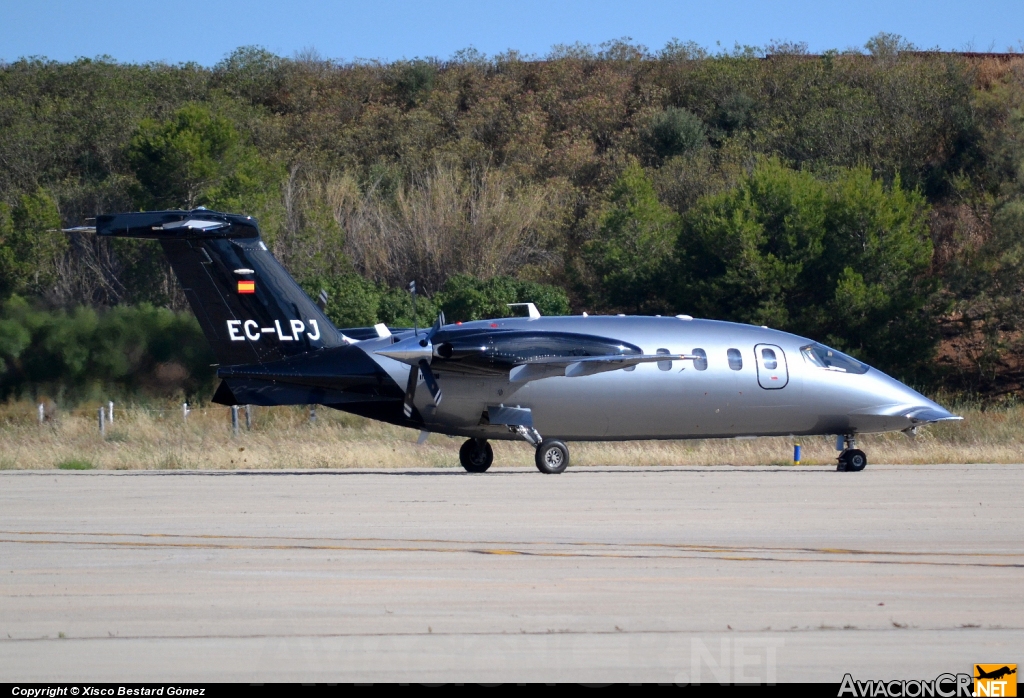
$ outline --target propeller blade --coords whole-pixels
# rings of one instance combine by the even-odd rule
[[[418,378],[419,367],[415,365],[410,368],[410,370],[405,397],[403,410],[404,414],[407,418],[411,418],[413,408],[416,389]]]
[[[442,398],[441,390],[431,369],[429,363],[424,359],[419,360],[419,369],[422,373],[427,387],[431,395],[435,405],[439,405]]]

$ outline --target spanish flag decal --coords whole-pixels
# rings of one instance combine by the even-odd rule
[[[255,293],[255,280],[239,280],[237,283],[237,292],[240,294],[251,294]]]

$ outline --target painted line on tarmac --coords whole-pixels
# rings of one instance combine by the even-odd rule
[[[933,632],[953,633],[994,632],[1021,632],[1024,627],[1006,626],[973,627],[951,626],[922,627],[918,626],[888,626],[877,627],[810,626],[784,629],[767,628],[746,630],[733,628],[727,629],[645,629],[583,630],[559,629],[504,631],[417,631],[330,633],[260,634],[135,635],[107,635],[55,637],[49,636],[15,638],[11,637],[0,639],[0,646],[6,643],[96,641],[160,640],[287,639],[375,638],[422,637],[502,637],[568,635],[596,636],[635,635],[712,635],[764,636],[768,634],[801,634],[821,632],[890,633]]]
[[[648,554],[644,553],[518,550],[511,548],[492,548],[377,545],[371,546],[310,544],[312,543],[284,545],[262,544],[165,542],[133,541],[106,541],[39,539],[31,540],[3,538],[0,543],[31,545],[62,545],[80,547],[151,549],[257,550],[328,551],[353,552],[388,552],[463,553],[489,555],[515,555],[539,557],[619,559],[712,559],[745,562],[821,562],[843,564],[863,564],[995,568],[1024,568],[1024,563],[966,562],[916,560],[883,560],[822,558],[808,557],[803,558],[749,555],[723,554],[718,551],[688,551],[693,554]],[[134,537],[129,534],[120,534],[126,537]]]
[[[747,552],[796,553],[859,556],[945,557],[964,558],[1023,558],[1024,553],[966,552],[885,551],[881,550],[820,547],[788,546],[742,546],[702,544],[640,542],[614,543],[594,541],[510,541],[415,538],[340,537],[273,536],[202,534],[140,533],[52,531],[0,530],[0,535],[37,536],[55,536],[188,539],[193,540],[266,541],[328,541],[336,543],[401,543],[417,545],[430,544],[453,546],[494,546],[500,550],[508,546],[544,546],[638,548],[661,548],[694,552],[739,554]],[[374,549],[370,547],[353,546],[353,549]]]

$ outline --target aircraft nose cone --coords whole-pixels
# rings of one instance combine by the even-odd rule
[[[902,402],[901,406],[897,408],[890,408],[892,414],[900,416],[910,421],[914,425],[934,422],[963,419],[948,411],[940,405],[907,386],[893,379],[886,376],[896,402]]]
[[[433,353],[433,348],[430,342],[424,338],[417,338],[413,337],[399,342],[386,349],[374,351],[374,353],[411,365],[416,365],[421,359],[431,360]]]
[[[872,371],[862,393],[862,406],[849,412],[850,428],[863,432],[902,430],[929,423],[961,419],[928,398],[898,381],[880,372]]]
[[[960,420],[963,418],[953,414],[935,403],[929,402],[929,404],[911,408],[904,415],[914,423],[925,423],[956,420]]]

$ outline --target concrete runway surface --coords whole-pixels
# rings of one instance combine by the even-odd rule
[[[460,470],[261,472],[2,472],[0,481],[0,681],[408,681],[412,682],[605,681],[677,682],[839,680],[848,671],[857,679],[931,679],[943,672],[970,672],[974,662],[1024,662],[1024,465],[871,466],[860,474],[813,467],[576,468],[556,477],[518,469],[470,476]]]

